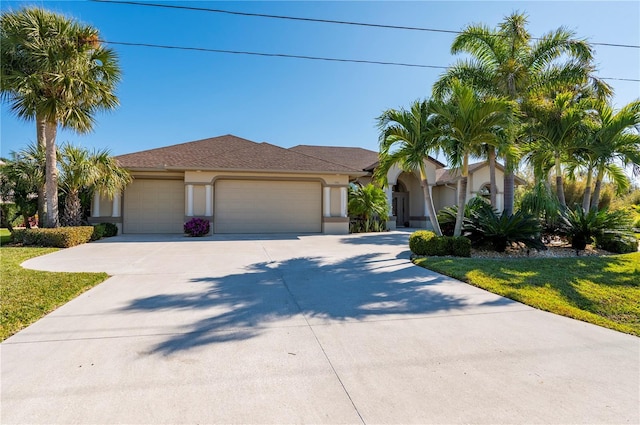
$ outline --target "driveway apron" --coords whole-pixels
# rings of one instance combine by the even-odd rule
[[[387,423],[589,423],[640,423],[640,339],[531,308],[410,264],[406,232],[341,236],[311,235],[213,236],[195,239],[178,236],[121,236],[64,250],[25,262],[24,267],[52,271],[104,271],[113,276],[1,344],[1,423],[147,424],[264,423]]]

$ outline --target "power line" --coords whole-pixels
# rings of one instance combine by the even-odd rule
[[[227,50],[206,48],[178,46],[164,45],[145,43],[138,43],[114,41],[101,40],[101,42],[109,44],[128,46],[148,47],[152,48],[181,50],[233,54],[269,57],[276,57],[300,59],[337,62],[357,63],[411,67],[441,69],[446,69],[449,67],[421,64],[417,64],[394,62],[368,60],[348,59],[312,56],[274,53]]]
[[[357,26],[379,28],[429,32],[456,34],[461,34],[461,31],[422,27],[401,26],[360,22],[300,17],[234,11],[229,10],[187,6],[152,3],[147,3],[123,0],[88,0],[99,3],[108,3],[139,6],[173,9],[196,11],[234,15],[298,21],[324,23]],[[640,45],[621,44],[617,43],[592,42],[589,44],[602,46],[640,49]],[[532,37],[536,40],[540,40],[540,38]]]
[[[190,51],[244,55],[260,56],[265,57],[274,57],[323,61],[349,63],[384,65],[419,68],[440,69],[448,69],[448,66],[396,62],[338,58],[314,56],[276,53],[243,51],[230,50],[183,46],[177,46],[157,44],[116,41],[100,40],[102,42],[108,44],[137,47],[144,47],[162,49]],[[610,80],[640,82],[640,79],[621,78],[609,77],[599,77],[604,80]]]

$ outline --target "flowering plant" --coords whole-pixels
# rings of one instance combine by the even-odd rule
[[[210,225],[209,221],[199,218],[193,218],[184,224],[184,232],[189,235],[194,237],[199,236],[203,236],[208,234],[210,229]]]

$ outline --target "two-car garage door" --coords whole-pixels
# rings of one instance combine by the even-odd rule
[[[242,180],[217,180],[214,187],[214,233],[321,233],[322,190],[319,182],[295,181]],[[182,233],[185,216],[185,186],[183,180],[156,180],[136,179],[126,188],[123,205],[124,233]]]
[[[294,181],[238,180],[218,180],[214,187],[215,199],[214,220],[216,233],[316,233],[321,232],[321,213],[322,209],[321,186],[319,182]]]

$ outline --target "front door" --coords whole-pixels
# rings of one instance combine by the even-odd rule
[[[409,201],[407,192],[394,192],[392,198],[392,213],[396,218],[396,227],[404,227],[408,226],[409,222]]]

